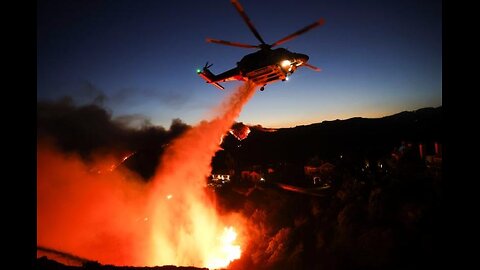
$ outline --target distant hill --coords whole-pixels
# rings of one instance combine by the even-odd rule
[[[309,159],[315,156],[327,160],[336,159],[341,155],[355,159],[368,158],[374,159],[389,155],[394,148],[399,146],[402,141],[414,143],[422,143],[426,145],[427,151],[433,148],[433,142],[442,142],[443,138],[442,129],[442,107],[436,108],[425,108],[414,111],[406,111],[393,115],[380,118],[363,118],[357,117],[344,120],[325,121],[318,123],[290,128],[281,128],[275,132],[259,127],[251,127],[251,132],[247,138],[240,142],[231,136],[225,139],[222,146],[226,151],[218,156],[230,155],[241,166],[273,164],[280,162],[303,164]]]

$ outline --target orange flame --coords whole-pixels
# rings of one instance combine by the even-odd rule
[[[228,266],[232,261],[240,258],[241,254],[241,249],[239,245],[235,245],[234,242],[237,238],[237,234],[232,227],[226,227],[224,231],[220,238],[220,245],[216,251],[212,252],[212,257],[207,259],[206,266],[210,268],[223,268]]]
[[[37,245],[59,250],[97,261],[104,264],[153,266],[167,264],[216,267],[227,267],[231,261],[240,258],[241,252],[240,245],[234,241],[245,242],[241,235],[243,220],[233,215],[222,216],[215,210],[215,198],[204,188],[206,179],[211,172],[211,159],[219,148],[218,141],[227,132],[245,104],[255,93],[255,85],[247,83],[235,91],[218,109],[213,120],[202,122],[171,143],[162,157],[161,165],[157,170],[153,180],[147,184],[141,183],[135,175],[124,168],[118,168],[106,174],[91,173],[88,167],[78,157],[62,155],[39,142],[37,152]],[[239,240],[233,225],[240,231]]]

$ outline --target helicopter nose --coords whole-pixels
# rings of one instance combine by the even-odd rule
[[[310,59],[309,58],[307,55],[303,54],[296,54],[296,59],[297,59],[302,62],[306,62]]]

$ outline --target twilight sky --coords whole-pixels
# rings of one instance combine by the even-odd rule
[[[175,1],[125,1],[121,0],[101,1],[37,1],[37,100],[57,100],[68,95],[78,104],[90,103],[101,94],[104,106],[110,109],[114,117],[126,115],[144,115],[154,124],[169,127],[173,117],[192,125],[209,117],[212,107],[220,103],[224,96],[241,82],[224,82],[225,92],[205,83],[195,72],[208,61],[213,64],[210,71],[219,73],[231,68],[245,55],[256,50],[205,43],[207,37],[250,44],[259,44],[229,0]],[[323,69],[319,73],[306,68],[299,68],[287,82],[278,82],[268,85],[263,92],[258,91],[244,109],[238,120],[248,124],[260,124],[266,127],[287,127],[330,120],[354,117],[379,117],[403,111],[442,105],[442,0],[423,1],[413,0],[396,1],[326,0],[270,1],[239,0],[246,12],[265,41],[271,43],[321,18],[325,19],[325,24],[279,46],[294,52],[310,55],[309,63]]]

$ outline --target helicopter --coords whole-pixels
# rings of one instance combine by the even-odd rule
[[[284,48],[280,48],[272,49],[272,48],[291,40],[308,31],[316,27],[324,24],[325,20],[322,18],[307,26],[271,44],[267,44],[260,35],[240,4],[237,0],[231,0],[231,2],[240,14],[242,18],[256,38],[260,41],[260,45],[254,45],[209,38],[206,39],[207,42],[244,48],[259,48],[260,50],[245,56],[238,62],[236,67],[226,71],[217,75],[213,74],[209,69],[212,65],[207,62],[202,69],[197,69],[197,74],[201,77],[208,83],[224,91],[224,87],[218,83],[223,82],[236,80],[243,81],[251,81],[258,85],[263,85],[260,89],[262,92],[267,84],[277,81],[286,81],[291,74],[295,72],[298,67],[303,66],[310,68],[315,71],[320,71],[320,68],[314,66],[307,63],[309,58],[306,54],[297,53],[291,52]]]

